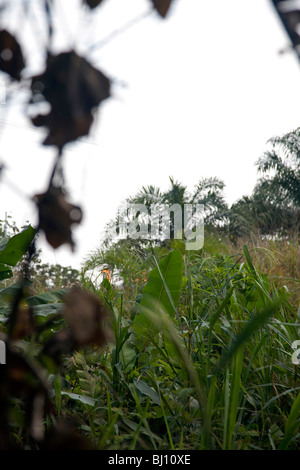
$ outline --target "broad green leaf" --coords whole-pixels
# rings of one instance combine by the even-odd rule
[[[86,405],[94,406],[97,400],[91,397],[85,396],[79,394],[62,391],[61,390],[61,395],[65,395],[72,399],[79,401],[82,403]]]
[[[0,281],[6,279],[11,278],[13,275],[13,273],[11,269],[6,265],[1,263],[0,266]]]
[[[134,379],[134,384],[137,389],[140,392],[144,395],[149,397],[153,402],[159,405],[160,405],[160,400],[158,395],[156,391],[146,383],[144,381],[140,380]]]
[[[134,350],[129,344],[125,343],[124,344],[120,352],[120,359],[121,359],[123,364],[124,370],[130,365],[132,366],[136,357],[136,353]]]
[[[146,284],[143,290],[143,297],[140,304],[148,308],[153,307],[153,303],[157,303],[159,305],[167,312],[171,315],[174,315],[174,308],[177,304],[180,296],[182,276],[182,254],[178,251],[173,251],[163,258],[157,266],[150,273]]]
[[[21,287],[20,283],[16,283],[6,287],[0,289],[0,301],[5,301],[3,302],[11,301],[17,294]]]
[[[146,312],[151,311],[155,313],[162,311],[167,313],[173,317],[176,312],[176,308],[180,295],[182,275],[182,254],[178,251],[173,251],[160,261],[160,262],[150,273],[146,284],[143,290],[143,296],[139,304],[135,304],[139,313],[137,313],[132,324],[133,330],[138,341],[142,339],[143,343],[141,346],[142,349],[146,346],[145,339],[149,334],[155,336],[158,331],[156,325]]]
[[[63,298],[69,290],[68,288],[63,288],[65,289],[58,289],[38,295],[29,297],[25,300],[29,306],[34,306],[38,305],[43,304],[57,303],[58,301],[62,301]]]
[[[47,317],[50,315],[56,314],[60,312],[63,308],[63,303],[59,302],[54,302],[47,304],[33,305],[34,313],[36,316]]]
[[[101,287],[106,289],[107,291],[107,300],[112,300],[114,297],[116,293],[115,292],[111,285],[111,284],[108,279],[104,278],[102,282],[101,283]]]
[[[6,245],[9,240],[9,238],[5,238],[5,237],[1,239],[0,242],[0,252],[4,249]]]
[[[36,233],[35,229],[29,225],[29,226],[11,238],[9,240],[4,247],[0,252],[0,263],[5,264],[11,266],[16,266],[16,265],[27,251],[29,247],[33,240]]]

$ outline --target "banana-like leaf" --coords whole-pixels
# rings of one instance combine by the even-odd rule
[[[6,265],[1,263],[0,266],[0,281],[6,279],[7,279],[13,276],[13,273],[11,269]]]
[[[160,263],[150,272],[148,280],[143,290],[143,297],[141,301],[141,305],[147,308],[152,308],[155,304],[159,305],[160,304],[162,308],[172,316],[176,313],[176,306],[180,296],[182,276],[182,254],[178,251],[173,251],[160,261]]]
[[[172,318],[176,313],[176,307],[180,297],[182,276],[182,254],[178,251],[173,251],[160,261],[160,262],[150,273],[146,284],[143,290],[143,296],[141,302],[136,306],[139,312],[135,317],[132,326],[137,339],[145,338],[148,334],[153,335],[157,334],[157,329],[152,320],[146,312],[151,311],[155,313],[162,311],[167,312]]]
[[[16,266],[16,265],[27,251],[34,238],[36,231],[33,227],[29,225],[20,232],[15,235],[9,239],[0,252],[0,265]]]

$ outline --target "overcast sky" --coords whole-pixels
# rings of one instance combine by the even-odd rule
[[[54,252],[41,240],[45,261],[78,267],[85,256],[99,245],[105,224],[114,216],[119,205],[125,198],[136,193],[143,185],[157,185],[164,191],[169,186],[169,175],[182,182],[191,192],[201,177],[217,176],[225,182],[227,203],[231,204],[244,195],[251,193],[258,176],[255,163],[266,149],[268,139],[299,127],[299,93],[300,71],[298,61],[292,52],[280,55],[279,51],[288,45],[289,41],[274,11],[270,0],[176,0],[166,20],[153,13],[123,33],[111,39],[92,53],[90,47],[147,10],[150,4],[149,0],[106,0],[95,12],[78,13],[78,0],[59,1],[57,31],[62,30],[55,38],[55,51],[67,50],[73,47],[113,79],[112,98],[103,103],[90,136],[65,148],[65,176],[71,202],[80,204],[85,214],[81,226],[73,229],[77,248],[74,255],[67,245]],[[0,131],[0,160],[7,168],[0,182],[0,218],[4,219],[5,211],[20,225],[28,220],[34,225],[37,220],[34,208],[29,199],[32,195],[45,190],[55,154],[55,149],[42,147],[43,131],[32,127],[23,112],[26,94],[20,93],[9,108],[3,104],[0,109],[1,126]],[[12,15],[3,24],[26,36],[26,53],[33,70],[38,71],[41,64],[40,45],[46,40],[40,11],[33,8],[35,20],[34,32],[30,32],[30,23],[21,13]],[[8,185],[9,180],[22,190],[22,197]]]

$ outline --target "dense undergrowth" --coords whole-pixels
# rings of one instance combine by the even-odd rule
[[[1,369],[10,368],[11,375],[23,373],[18,383],[23,389],[21,394],[14,391],[8,399],[10,445],[23,448],[70,448],[77,447],[103,449],[226,449],[300,449],[299,417],[300,403],[299,366],[292,361],[293,343],[299,339],[299,266],[296,243],[264,242],[259,246],[244,245],[233,254],[231,246],[209,237],[204,248],[198,252],[186,252],[181,242],[175,241],[169,249],[148,250],[150,270],[144,271],[144,257],[131,259],[128,253],[128,263],[135,263],[134,278],[116,286],[106,278],[98,278],[83,270],[80,288],[96,297],[110,313],[113,335],[107,335],[107,346],[86,345],[63,349],[58,335],[66,331],[65,298],[69,289],[60,289],[23,298],[23,307],[32,307],[35,327],[16,337],[9,347],[17,350],[41,372],[46,383],[49,406],[43,419],[39,416],[40,432],[49,437],[45,442],[35,430],[39,426],[28,410],[26,393],[31,391],[24,369],[12,362]],[[1,288],[1,331],[7,334],[10,311],[9,298],[15,296],[16,285]],[[56,362],[54,351],[60,353],[60,360]]]
[[[152,229],[158,221],[163,222],[155,247],[133,238],[114,242],[116,234],[121,234],[120,213],[107,225],[114,230],[104,242],[105,249],[94,254],[83,266],[82,271],[39,263],[36,241],[40,231],[54,250],[67,243],[74,251],[73,226],[82,223],[84,210],[70,202],[65,177],[65,146],[89,135],[98,109],[115,94],[113,89],[123,81],[118,77],[110,78],[88,61],[91,53],[154,12],[161,20],[167,19],[173,0],[149,0],[150,11],[120,26],[118,9],[116,28],[105,39],[98,27],[90,33],[91,44],[82,44],[76,30],[67,29],[55,2],[44,0],[33,6],[27,1],[20,16],[19,2],[5,2],[1,7],[0,70],[8,79],[7,105],[15,104],[14,97],[25,93],[24,115],[33,126],[44,129],[43,144],[57,149],[44,193],[31,195],[38,221],[36,229],[29,226],[19,232],[7,219],[0,221],[0,305],[0,449],[63,449],[174,449],[178,450],[223,449],[300,449],[299,414],[300,409],[298,344],[299,340],[299,278],[300,128],[270,140],[271,148],[256,162],[260,176],[251,196],[244,196],[230,207],[225,202],[224,183],[218,178],[201,178],[192,193],[172,178],[167,192],[153,186],[145,187],[125,202],[143,205],[146,215],[153,215],[151,206],[158,203],[170,208],[170,221],[162,217],[165,211],[157,212]],[[196,252],[187,251],[180,241],[174,241],[177,228],[175,212],[192,203],[204,207],[203,220],[206,232],[204,248]],[[96,24],[92,19],[106,2],[99,0],[82,0],[78,13],[84,26]],[[39,31],[45,31],[44,40],[37,40],[39,57],[28,52],[27,36],[14,33],[36,32],[37,18]],[[298,24],[298,11],[283,12],[289,17],[287,33],[294,38],[293,26]],[[5,183],[20,195],[24,190],[6,179],[6,164],[0,163],[0,171]],[[63,38],[67,50],[55,47]],[[15,18],[19,18],[21,27],[15,32]],[[184,212],[180,222],[187,222],[188,212]],[[151,89],[151,80],[143,85],[145,90]],[[167,227],[169,236],[163,236]]]

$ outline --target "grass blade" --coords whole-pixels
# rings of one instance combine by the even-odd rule
[[[229,376],[230,378],[229,370],[227,370],[225,388],[225,408],[224,429],[223,450],[232,450],[232,442],[235,429],[237,413],[238,411],[239,400],[241,383],[241,377],[243,361],[243,348],[240,348],[237,352],[232,362],[232,379],[230,384]]]
[[[299,392],[295,400],[290,412],[286,425],[285,430],[285,434],[283,440],[280,445],[278,450],[287,450],[295,433],[299,427],[300,423],[298,419],[300,412],[300,392]]]

